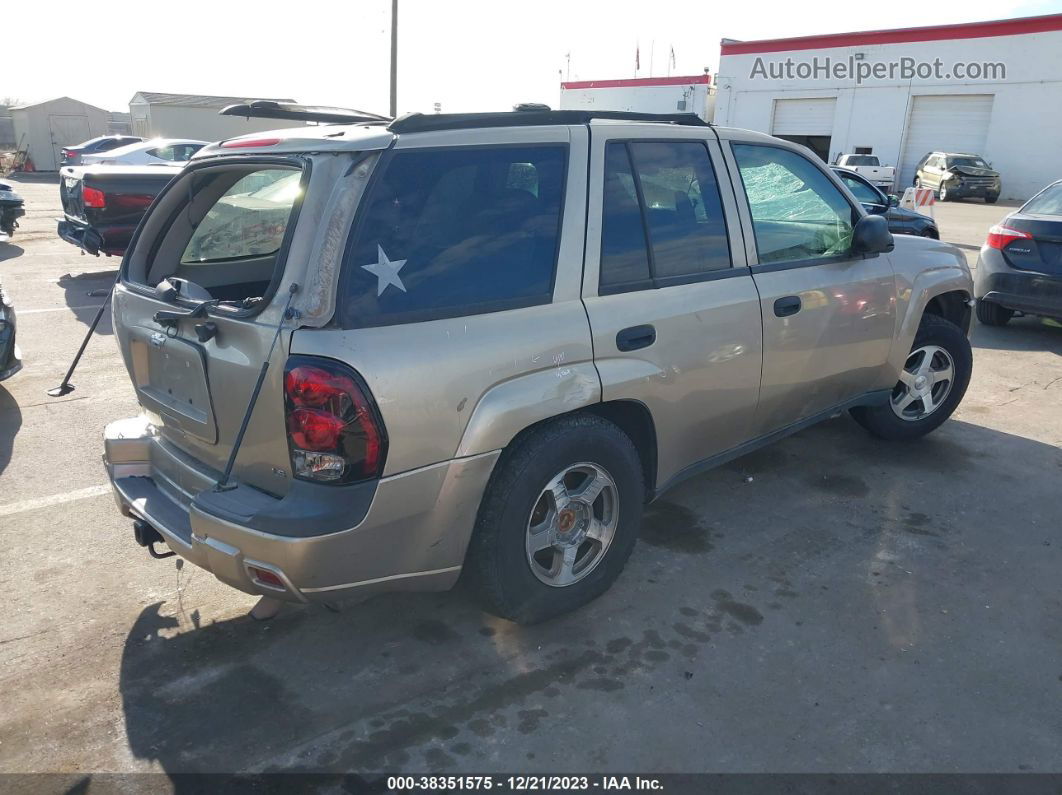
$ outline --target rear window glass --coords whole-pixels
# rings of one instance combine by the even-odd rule
[[[285,168],[274,168],[255,171],[240,178],[220,196],[196,227],[181,257],[181,264],[199,264],[257,258],[275,254],[281,247],[294,204],[301,192],[301,171]]]
[[[1028,201],[1025,206],[1019,212],[1050,215],[1062,215],[1062,183],[1050,186]]]
[[[879,166],[879,161],[876,156],[858,155],[848,155],[845,160],[845,164],[851,166]]]
[[[383,162],[359,214],[355,235],[344,266],[343,308],[345,326],[383,325],[495,311],[550,301],[559,239],[567,147],[559,144],[398,151]]]

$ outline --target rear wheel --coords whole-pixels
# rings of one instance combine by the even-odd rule
[[[976,315],[978,320],[985,325],[994,326],[1003,326],[1013,317],[1014,311],[1006,308],[996,303],[987,301],[983,299],[978,299],[976,305]]]
[[[934,430],[950,416],[965,394],[972,371],[972,354],[969,340],[959,327],[936,315],[925,315],[898,381],[891,393],[889,402],[879,406],[854,408],[850,411],[854,419],[875,436],[891,440],[906,440],[918,438]]]
[[[633,549],[640,524],[645,492],[641,463],[633,443],[617,426],[594,415],[568,416],[532,431],[500,459],[482,502],[469,549],[464,573],[490,613],[524,624],[532,624],[578,608],[605,592],[619,575]]]

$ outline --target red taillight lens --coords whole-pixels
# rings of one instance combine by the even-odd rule
[[[1008,227],[1004,225],[995,225],[989,229],[986,244],[991,248],[1001,250],[1013,241],[1023,239],[1031,239],[1031,235],[1025,232]]]
[[[226,141],[221,143],[221,148],[257,148],[275,146],[282,140],[278,138],[264,138],[262,139],[235,139]]]
[[[110,201],[112,208],[131,210],[145,210],[151,203],[154,197],[150,195],[122,194],[110,195]]]
[[[104,208],[106,205],[106,197],[103,191],[89,187],[83,187],[82,192],[83,203],[86,208]]]
[[[296,356],[289,360],[284,382],[287,431],[294,475],[302,479],[321,482],[344,483],[376,477],[381,473],[386,447],[386,437],[377,410],[360,378],[344,365],[326,360]]]

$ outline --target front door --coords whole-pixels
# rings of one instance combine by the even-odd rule
[[[604,399],[640,402],[651,412],[657,436],[657,483],[660,487],[698,463],[747,439],[755,411],[761,363],[761,332],[757,293],[745,258],[734,198],[714,133],[704,128],[661,128],[658,141],[632,140],[635,130],[613,125],[591,125],[591,201],[589,209],[583,295],[591,326],[595,359]]]
[[[892,344],[896,319],[894,273],[888,256],[852,255],[851,246],[854,224],[861,215],[824,169],[799,151],[779,146],[735,141],[729,144],[737,174],[735,181],[743,191],[754,243],[752,271],[761,302],[764,346],[763,370],[755,428],[759,436],[830,410],[859,397],[880,382]]]

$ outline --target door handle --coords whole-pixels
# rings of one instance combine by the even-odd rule
[[[655,342],[656,334],[654,326],[646,324],[627,328],[618,332],[616,338],[616,345],[619,351],[631,351],[651,346]]]
[[[779,317],[787,317],[798,313],[802,307],[802,302],[800,296],[786,296],[776,300],[774,304],[774,313]]]

